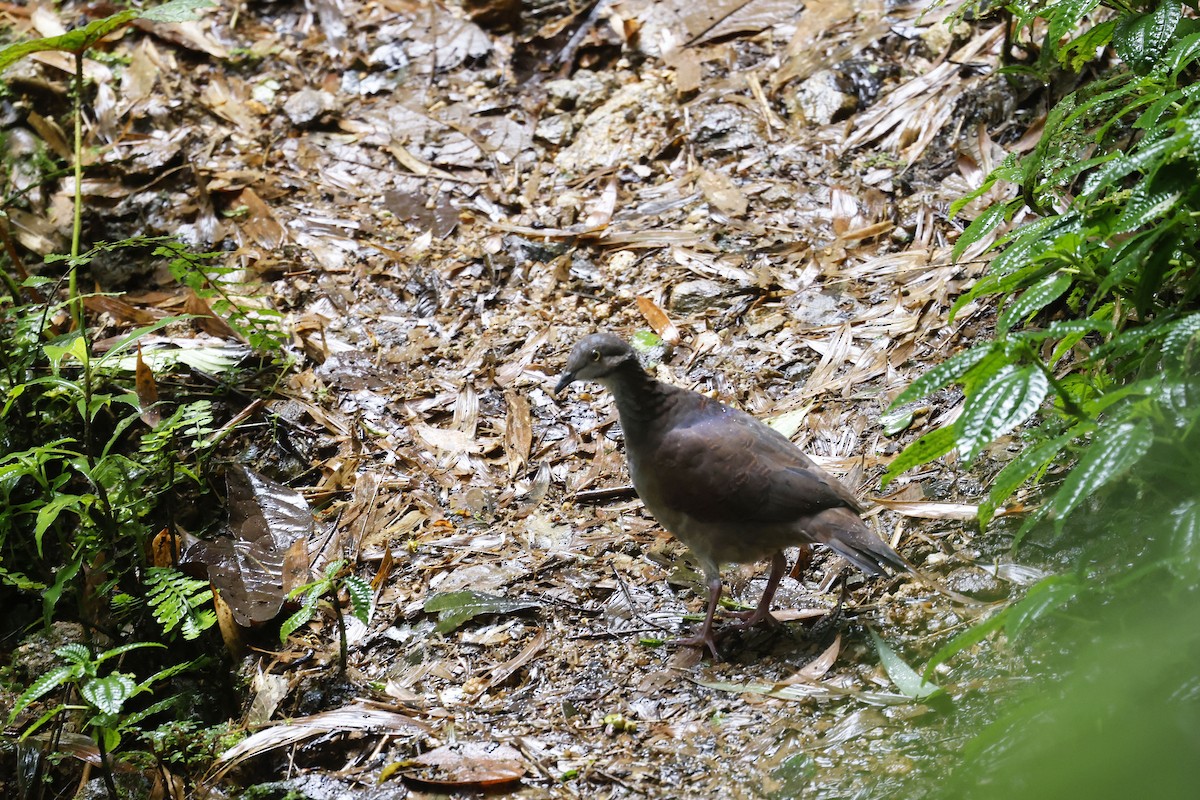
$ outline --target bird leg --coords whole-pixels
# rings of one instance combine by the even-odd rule
[[[722,592],[722,584],[719,573],[707,576],[707,582],[709,594],[705,620],[699,634],[695,636],[684,639],[675,640],[672,644],[697,647],[703,646],[708,648],[715,661],[719,661],[720,657],[713,632],[713,624],[715,612]]]
[[[749,628],[761,622],[766,622],[771,625],[779,623],[770,613],[770,607],[775,593],[787,568],[787,561],[782,552],[777,552],[772,556],[771,569],[766,586],[756,608],[749,612],[733,612],[729,615],[741,619],[737,627]]]

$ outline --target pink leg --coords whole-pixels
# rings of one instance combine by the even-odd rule
[[[757,607],[751,612],[743,612],[731,614],[743,620],[738,625],[739,627],[748,628],[760,623],[777,624],[777,620],[770,614],[770,609],[774,595],[787,569],[786,559],[782,552],[778,552],[773,555],[767,584],[764,590]]]
[[[706,646],[711,653],[715,661],[719,661],[720,657],[713,632],[713,623],[715,612],[721,596],[722,586],[720,577],[718,573],[708,577],[709,597],[705,620],[699,635],[674,641],[673,644],[688,646]]]

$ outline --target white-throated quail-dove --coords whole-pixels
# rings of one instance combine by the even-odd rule
[[[719,565],[731,562],[746,563],[771,558],[771,570],[760,603],[743,619],[746,626],[771,619],[770,604],[786,569],[785,547],[824,544],[870,576],[885,575],[889,569],[918,574],[895,550],[870,531],[859,516],[860,506],[848,489],[814,463],[785,436],[751,416],[696,392],[657,381],[642,368],[632,347],[612,333],[594,333],[578,341],[554,390],[559,393],[573,381],[593,381],[604,385],[614,397],[624,437],[629,470],[634,487],[646,507],[664,529],[686,544],[699,560],[708,586],[706,618],[698,635],[678,643],[706,647],[719,659],[712,625],[722,589]]]

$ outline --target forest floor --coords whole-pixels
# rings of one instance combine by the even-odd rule
[[[870,632],[917,669],[948,639],[996,607],[961,607],[907,577],[866,583],[854,575],[839,613],[841,562],[822,552],[807,575],[785,580],[775,604],[786,627],[722,637],[723,662],[662,642],[694,628],[705,597],[688,553],[646,514],[629,487],[614,407],[604,391],[551,392],[573,342],[594,329],[658,334],[657,374],[768,419],[872,506],[868,522],[915,564],[956,590],[999,604],[1039,573],[1009,561],[1003,534],[979,535],[971,521],[989,476],[1010,456],[1002,441],[967,476],[950,457],[880,487],[882,471],[906,443],[953,418],[959,397],[952,391],[889,415],[889,402],[916,376],[990,331],[993,309],[972,303],[948,320],[952,302],[982,272],[982,241],[955,264],[949,250],[984,200],[951,217],[948,209],[1038,125],[1038,103],[999,75],[1002,22],[947,23],[955,2],[933,11],[866,0],[817,0],[811,3],[619,0],[591,5],[481,3],[477,24],[458,6],[409,0],[226,4],[187,24],[136,29],[87,66],[99,89],[87,136],[97,152],[87,185],[89,241],[169,233],[203,250],[220,250],[285,318],[301,362],[270,407],[312,437],[254,453],[255,466],[322,506],[313,558],[347,557],[378,590],[372,624],[351,629],[348,679],[333,681],[337,628],[320,620],[294,634],[287,649],[256,656],[256,665],[286,678],[274,718],[334,731],[254,753],[229,780],[284,779],[308,796],[421,797],[453,787],[495,785],[528,797],[918,797],[986,716],[1008,653],[986,642],[936,671],[949,703],[915,701],[893,686]],[[157,302],[177,289],[159,266],[97,263],[95,281],[134,304]],[[498,599],[455,629],[439,633],[428,599],[464,589]],[[63,220],[31,214],[20,231],[26,247],[63,253]],[[352,736],[323,714],[394,710],[413,726],[365,725]],[[732,596],[751,605],[763,588],[766,564],[725,569]],[[42,36],[67,19],[41,7],[21,23]],[[59,67],[48,54],[13,70],[24,81]]]

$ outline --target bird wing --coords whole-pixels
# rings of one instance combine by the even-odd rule
[[[786,523],[833,508],[859,509],[854,497],[830,475],[819,468],[782,434],[744,413],[713,402],[690,410],[656,437],[652,460],[661,501],[672,508],[710,522]]]

